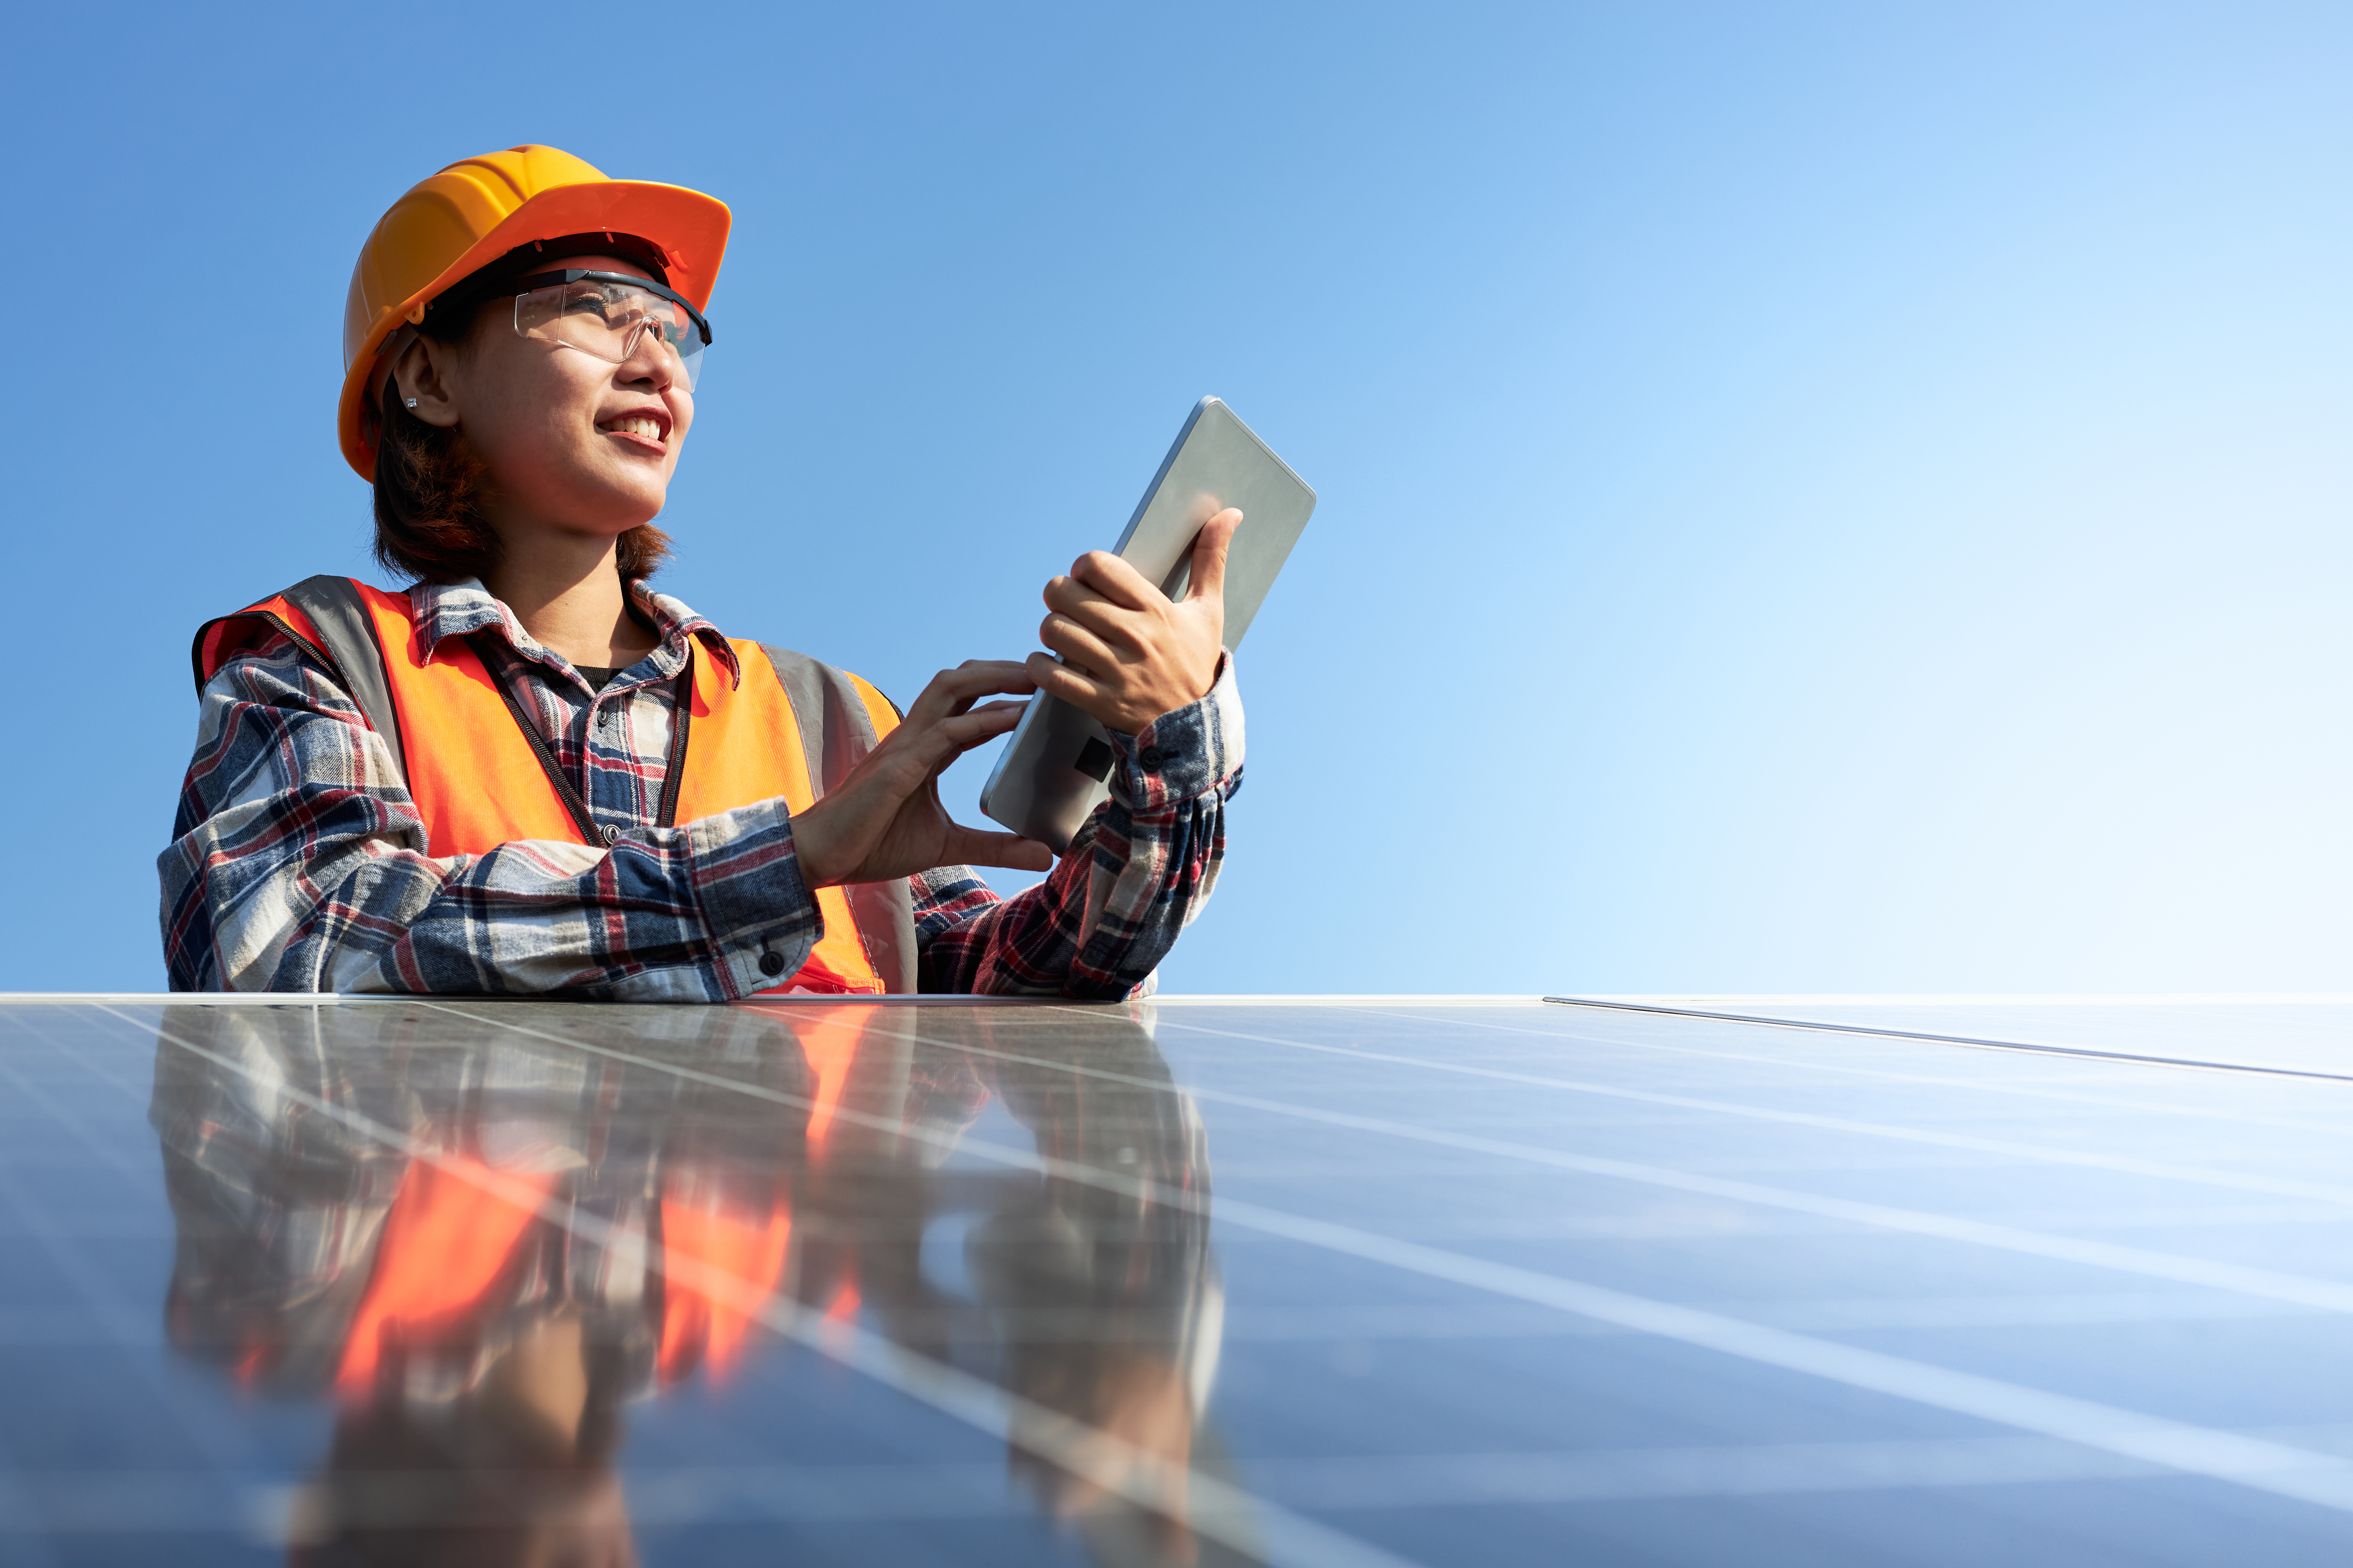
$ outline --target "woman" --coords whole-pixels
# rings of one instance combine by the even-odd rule
[[[363,247],[347,307],[340,435],[347,459],[374,486],[377,558],[417,581],[401,595],[319,577],[199,629],[195,654],[203,715],[172,844],[161,858],[164,940],[174,990],[548,993],[625,1000],[726,1000],[769,989],[851,994],[917,990],[1122,997],[1140,988],[1211,890],[1241,762],[1241,709],[1221,643],[1224,549],[1241,516],[1226,510],[1202,531],[1188,597],[1174,604],[1114,557],[1094,552],[1046,585],[1045,653],[944,670],[902,715],[862,680],[779,647],[730,638],[645,581],[670,552],[656,516],[693,419],[692,384],[730,216],[718,201],[678,187],[616,181],[554,148],[523,147],[456,163],[404,195]],[[936,777],[957,755],[1009,731],[1031,690],[1075,702],[1114,734],[1113,791],[1042,885],[1005,902],[965,863],[1046,869],[1043,845],[954,824],[938,802]]]

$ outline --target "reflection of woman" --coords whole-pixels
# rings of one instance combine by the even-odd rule
[[[744,1291],[712,1289],[713,1274],[833,1313],[847,1308],[917,1352],[957,1363],[1108,1436],[1090,1480],[1015,1457],[1055,1512],[1079,1514],[1105,1561],[1155,1561],[1187,1542],[1104,1495],[1102,1478],[1142,1455],[1184,1470],[1217,1342],[1199,1125],[1140,1028],[1118,1015],[1097,1016],[1070,1048],[1148,1088],[999,1062],[989,1013],[956,1009],[923,1025],[936,1045],[913,1046],[878,1008],[654,1010],[635,1031],[642,1050],[696,1077],[527,1047],[449,1049],[446,1029],[390,1008],[295,1013],[169,1009],[153,1110],[180,1236],[166,1316],[174,1343],[261,1389],[339,1401],[329,1460],[290,1521],[303,1563],[631,1562],[628,1517],[614,1474],[623,1401],[695,1373],[726,1379],[751,1346]],[[1196,1195],[1192,1204],[1154,1205],[1138,1189],[1022,1173],[959,1188],[934,1170],[945,1146],[998,1094],[1050,1157]],[[927,1282],[919,1252],[927,1222],[962,1192],[987,1211],[969,1245],[970,1296]],[[600,1239],[617,1233],[653,1239],[652,1267]],[[248,1066],[252,1076],[221,1069],[175,1040]],[[281,1098],[279,1085],[296,1086],[342,1116]],[[406,1150],[368,1135],[369,1125],[398,1131]]]
[[[297,1563],[625,1563],[635,1560],[614,1462],[620,1442],[619,1407],[657,1376],[658,1363],[691,1371],[714,1336],[711,1316],[691,1290],[669,1291],[633,1253],[583,1239],[618,1231],[660,1236],[671,1191],[701,1191],[744,1164],[741,1122],[703,1123],[671,1075],[556,1060],[531,1049],[447,1049],[445,1032],[387,1009],[333,1019],[325,1041],[304,1013],[231,1016],[215,1008],[167,1009],[164,1035],[250,1065],[259,1078],[226,1071],[168,1042],[159,1047],[153,1120],[181,1238],[164,1317],[182,1351],[222,1363],[246,1384],[288,1396],[333,1396],[338,1415],[327,1463],[288,1521]],[[791,1093],[807,1088],[806,1067],[755,1015],[695,1010],[677,1046],[752,1064],[763,1088]],[[775,1183],[788,1173],[798,1126],[764,1117],[751,1179]],[[417,1159],[358,1129],[391,1129],[436,1157]],[[322,1115],[276,1092],[283,1081],[350,1116]],[[647,1019],[649,1047],[661,1047],[672,1012]]]
[[[626,1503],[612,1463],[620,1430],[616,1405],[618,1387],[604,1348],[587,1342],[578,1315],[561,1312],[541,1319],[499,1346],[464,1394],[438,1405],[382,1398],[347,1409],[337,1424],[324,1476],[301,1495],[289,1521],[290,1562],[301,1568],[408,1563],[454,1568],[497,1564],[562,1564],[565,1568],[625,1568],[637,1561]]]
[[[797,653],[722,636],[683,604],[647,588],[669,542],[653,526],[692,421],[711,295],[731,221],[721,203],[677,187],[617,181],[554,149],[528,146],[459,163],[408,192],[370,235],[351,282],[339,431],[345,458],[374,486],[378,559],[415,583],[402,594],[320,576],[200,629],[195,653],[203,716],[171,846],[160,858],[165,953],[175,989],[545,992],[621,999],[720,1000],[785,986],[807,992],[978,991],[1119,998],[1145,980],[1207,897],[1223,850],[1223,805],[1242,763],[1240,700],[1221,652],[1223,554],[1240,514],[1227,510],[1203,529],[1187,597],[1173,603],[1115,557],[1092,552],[1046,586],[1045,654],[944,670],[901,715],[871,685]],[[1009,731],[1021,705],[987,699],[1037,689],[1073,701],[1113,731],[1112,795],[1043,886],[1000,903],[965,863],[1046,868],[1044,846],[955,825],[939,804],[936,777],[957,755]]]

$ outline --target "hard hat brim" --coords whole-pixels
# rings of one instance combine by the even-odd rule
[[[530,242],[599,231],[630,235],[660,246],[670,258],[669,284],[705,315],[733,223],[730,209],[717,199],[688,188],[657,183],[607,180],[555,186],[532,196],[493,226],[422,289],[382,313],[347,365],[337,414],[342,453],[359,477],[374,482],[375,444],[364,437],[363,405],[377,356],[384,344],[418,309],[485,265]]]

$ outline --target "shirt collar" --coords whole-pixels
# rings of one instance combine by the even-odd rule
[[[430,663],[445,640],[490,630],[503,639],[520,657],[551,666],[562,664],[560,658],[531,637],[506,605],[491,595],[479,579],[468,578],[446,585],[421,582],[411,587],[412,618],[418,631],[423,658]],[[655,629],[660,643],[649,657],[661,676],[673,676],[685,667],[691,638],[699,638],[733,685],[740,685],[741,672],[735,653],[716,627],[676,598],[652,592],[641,580],[627,584],[627,592]]]

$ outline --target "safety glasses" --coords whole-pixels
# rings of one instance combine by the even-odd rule
[[[571,348],[616,365],[628,361],[649,331],[657,335],[658,346],[677,362],[690,388],[693,386],[712,333],[705,319],[675,291],[640,277],[592,270],[568,269],[524,276],[514,283],[513,327],[519,336]]]

